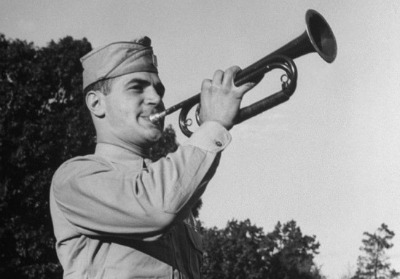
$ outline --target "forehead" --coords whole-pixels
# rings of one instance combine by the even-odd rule
[[[136,73],[132,73],[121,76],[115,79],[113,83],[117,86],[128,86],[133,83],[142,83],[154,85],[162,85],[162,83],[157,73],[147,72],[134,72]]]

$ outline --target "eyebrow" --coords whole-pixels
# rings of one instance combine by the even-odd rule
[[[132,84],[138,83],[144,85],[150,85],[150,82],[144,79],[138,78],[134,78],[130,80],[126,83],[126,86],[130,86]]]

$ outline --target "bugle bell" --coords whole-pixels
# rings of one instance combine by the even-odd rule
[[[234,79],[234,85],[239,86],[250,81],[255,82],[261,81],[265,74],[275,69],[282,69],[285,73],[284,78],[281,78],[282,86],[282,90],[248,106],[240,109],[239,114],[235,122],[236,125],[260,113],[278,105],[288,100],[295,91],[297,83],[297,70],[293,60],[294,59],[309,53],[315,52],[319,54],[322,59],[329,63],[335,60],[337,52],[337,46],[335,37],[330,27],[322,15],[314,10],[308,10],[305,15],[306,23],[306,30],[299,36],[280,48],[237,73]],[[186,118],[191,108],[200,102],[200,94],[196,95],[169,108],[164,111],[150,116],[151,122],[156,122],[168,115],[180,109],[179,121],[180,129],[188,138],[192,133],[188,128],[191,124],[191,120]],[[199,123],[198,111],[196,114],[197,122]]]

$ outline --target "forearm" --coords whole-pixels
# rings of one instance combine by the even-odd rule
[[[149,174],[143,174],[143,179],[149,179],[142,184],[144,190],[149,190],[148,185],[162,185],[166,192],[159,198],[167,202],[162,207],[165,212],[176,214],[202,186],[211,179],[214,174],[219,162],[221,151],[230,143],[230,135],[217,123],[210,122],[204,124],[189,140],[180,146],[176,152],[170,154],[149,166]],[[153,196],[157,196],[156,191]]]

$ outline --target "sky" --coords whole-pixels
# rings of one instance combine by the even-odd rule
[[[394,246],[388,254],[395,269],[400,270],[400,123],[400,50],[400,1],[353,0],[321,1],[256,0],[118,1],[95,0],[24,1],[0,0],[0,32],[10,39],[22,39],[41,46],[69,35],[77,39],[87,38],[94,48],[118,40],[129,40],[144,34],[151,37],[158,60],[160,75],[166,88],[165,102],[168,107],[199,92],[202,79],[211,78],[215,70],[237,65],[244,68],[287,43],[305,31],[305,11],[314,9],[323,15],[333,29],[338,45],[337,59],[331,64],[326,63],[316,54],[308,54],[295,60],[299,73],[297,89],[289,101],[231,129],[232,142],[224,152],[219,168],[204,195],[200,218],[206,226],[223,228],[231,219],[242,220],[248,219],[267,233],[273,230],[279,220],[282,224],[294,219],[304,234],[315,235],[321,246],[316,261],[329,279],[337,279],[355,270],[364,231],[373,232],[384,222],[397,234],[393,240]],[[274,72],[267,75],[261,83],[244,97],[243,104],[247,105],[279,90],[281,72]],[[177,131],[179,143],[186,139],[179,130],[175,114],[166,119]]]

